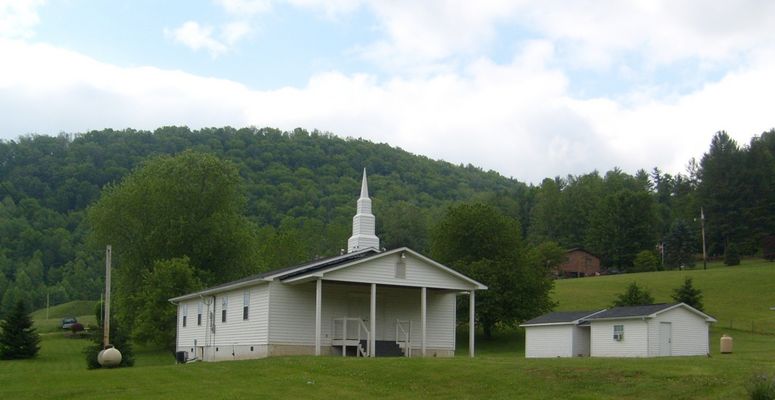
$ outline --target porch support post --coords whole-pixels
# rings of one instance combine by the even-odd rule
[[[370,353],[370,357],[376,357],[376,347],[376,283],[371,283],[370,309],[370,334],[369,341]]]
[[[427,337],[426,334],[427,322],[426,324],[427,316],[427,288],[422,286],[421,291],[421,335],[422,341],[421,350],[421,354],[424,358],[426,355],[426,341]]]
[[[322,304],[322,279],[318,278],[316,281],[316,292],[315,315],[315,355],[317,356],[321,355],[321,326]]]
[[[472,359],[475,355],[475,291],[471,289],[469,296],[469,354]]]

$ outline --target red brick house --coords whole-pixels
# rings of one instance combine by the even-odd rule
[[[557,274],[560,277],[577,277],[594,276],[600,274],[600,259],[595,255],[581,248],[574,248],[566,251],[567,261],[558,267]]]

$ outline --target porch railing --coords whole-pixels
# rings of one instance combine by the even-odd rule
[[[395,336],[396,342],[403,351],[406,357],[411,357],[411,344],[412,322],[411,320],[403,320],[397,319],[395,325],[396,329]]]
[[[358,356],[367,357],[370,355],[368,345],[364,348],[361,344],[364,340],[368,341],[370,336],[369,330],[364,321],[359,318],[353,318],[343,317],[334,319],[334,327],[333,331],[332,345],[337,346],[342,346],[342,356],[346,355],[346,347],[351,346],[356,347],[356,353]]]

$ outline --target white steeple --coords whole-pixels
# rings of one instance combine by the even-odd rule
[[[379,251],[379,240],[375,233],[375,218],[371,210],[371,201],[368,194],[366,171],[364,167],[360,197],[357,201],[357,209],[356,214],[353,218],[353,232],[348,241],[348,253],[369,248],[373,248]]]

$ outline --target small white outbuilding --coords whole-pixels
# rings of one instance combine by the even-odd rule
[[[593,311],[552,312],[527,321],[521,325],[525,330],[526,339],[525,356],[529,358],[575,357],[590,356],[590,327],[584,321],[589,317],[605,310]]]
[[[690,356],[706,355],[710,352],[709,341],[709,325],[717,321],[712,317],[684,303],[660,304],[612,308],[595,312],[581,312],[551,313],[539,317],[522,324],[526,333],[526,357],[567,357],[588,355],[594,357],[635,357]]]

